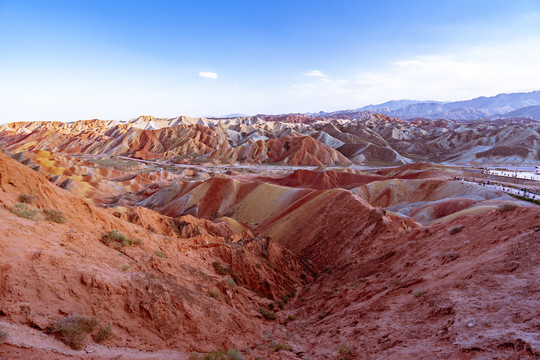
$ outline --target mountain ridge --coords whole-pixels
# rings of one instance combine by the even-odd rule
[[[244,163],[301,166],[340,166],[354,164],[371,166],[400,165],[415,162],[426,162],[464,164],[492,164],[496,163],[529,164],[537,163],[540,159],[540,122],[526,118],[502,119],[497,121],[475,120],[466,121],[418,118],[407,121],[381,114],[362,112],[362,117],[351,119],[344,116],[336,117],[310,117],[303,114],[215,119],[181,117],[162,119],[146,116],[126,122],[91,120],[71,123],[49,122],[11,123],[0,127],[0,145],[13,152],[43,150],[73,155],[80,154],[96,156],[124,156],[147,160],[172,162],[178,164],[212,162],[216,164]]]
[[[397,108],[391,108],[386,104],[400,104],[400,101],[388,102],[377,105],[370,105],[356,110],[374,110],[383,114],[404,119],[409,119],[419,117],[423,117],[431,119],[436,119],[441,118],[455,120],[464,120],[487,119],[494,120],[506,117],[522,116],[537,120],[540,120],[540,114],[537,112],[520,112],[520,110],[534,106],[540,106],[540,91],[536,90],[531,92],[509,93],[504,93],[489,97],[483,96],[478,97],[468,100],[449,102],[423,101],[405,100],[405,105]]]

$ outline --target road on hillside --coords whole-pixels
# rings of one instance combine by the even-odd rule
[[[524,190],[518,189],[511,187],[498,184],[491,184],[493,183],[482,185],[477,182],[463,179],[457,180],[464,183],[472,184],[484,188],[489,188],[505,192],[506,193],[522,196],[535,200],[540,198],[540,194],[535,193],[533,190],[528,189]]]
[[[302,169],[309,170],[317,170],[318,166],[297,166],[281,165],[259,164],[220,164],[222,165],[214,164],[180,164],[149,160],[140,159],[122,156],[117,156],[118,158],[126,160],[136,161],[149,164],[153,164],[163,166],[171,166],[175,167],[196,169],[208,171],[209,169],[214,170],[219,170],[224,171],[238,169],[251,170],[256,169],[280,171],[293,171]],[[325,167],[324,170],[343,169],[365,170],[374,169],[371,167],[365,167],[357,165],[350,166],[333,166]]]

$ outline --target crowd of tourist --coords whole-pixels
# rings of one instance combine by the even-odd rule
[[[456,181],[471,183],[474,183],[481,186],[493,188],[505,192],[526,197],[535,200],[537,196],[540,198],[540,194],[537,190],[524,187],[519,188],[507,185],[497,182],[486,180],[481,180],[474,178],[462,178],[457,176],[453,178]]]

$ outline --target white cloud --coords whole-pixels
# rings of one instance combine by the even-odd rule
[[[325,78],[328,76],[324,74],[319,70],[313,70],[309,72],[304,74],[305,76],[312,77],[316,77]]]
[[[370,71],[362,70],[353,75],[340,79],[327,76],[317,76],[320,72],[315,70],[305,75],[313,77],[309,82],[291,85],[290,93],[320,107],[352,107],[398,99],[439,100],[462,100],[484,95],[489,96],[503,93],[538,90],[540,85],[540,48],[534,45],[540,43],[540,38],[530,38],[503,44],[492,44],[462,49],[458,51],[436,54],[425,54],[402,59],[384,64]]]
[[[218,75],[216,73],[212,72],[199,72],[199,77],[210,79],[217,79],[218,77]]]
[[[458,53],[419,56],[390,64],[384,69],[373,72],[361,72],[355,80],[359,86],[356,90],[360,93],[385,94],[390,95],[394,98],[411,98],[445,100],[453,100],[464,99],[484,95],[488,96],[504,92],[516,92],[537,89],[540,83],[540,50],[529,43],[518,43],[505,46],[491,45],[467,49]]]

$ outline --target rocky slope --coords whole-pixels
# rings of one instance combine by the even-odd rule
[[[285,176],[264,177],[256,174],[233,177],[221,176],[190,182],[177,179],[175,184],[162,186],[129,211],[103,210],[49,182],[46,177],[0,153],[1,271],[0,327],[11,335],[0,347],[0,353],[15,358],[117,358],[188,358],[190,353],[235,347],[247,358],[292,359],[381,359],[390,357],[411,358],[509,358],[532,359],[540,355],[540,340],[537,335],[539,293],[537,248],[540,238],[540,209],[530,204],[517,202],[506,195],[450,180],[461,171],[456,168],[419,164],[380,170],[374,173],[300,170]],[[46,333],[51,323],[72,313],[98,317],[101,324],[111,324],[115,335],[100,345],[90,339],[85,352],[70,349]],[[66,224],[22,218],[11,212],[21,194],[35,195],[32,208],[61,210],[67,218]],[[141,243],[117,248],[104,245],[99,239],[110,230],[118,230]],[[265,320],[258,309],[269,308],[272,301],[278,321]]]
[[[309,116],[276,118],[258,117],[215,119],[194,119],[190,118],[156,119],[152,117],[143,117],[126,123],[108,122],[96,120],[71,123],[12,123],[0,127],[0,145],[12,152],[46,150],[67,155],[121,156],[188,164],[199,163],[229,164],[234,163],[274,164],[312,166],[341,166],[353,163],[365,165],[396,165],[417,162],[444,162],[461,164],[512,163],[536,164],[540,159],[540,122],[526,119],[510,119],[494,121],[462,121],[417,119],[405,121],[379,114],[366,113],[357,118],[314,118]]]
[[[365,164],[402,164],[425,158],[457,162],[500,161],[532,161],[538,158],[538,122],[513,119],[499,123],[417,119],[407,122],[375,113],[359,119],[315,119],[298,115],[272,120],[251,117],[230,119],[155,119],[147,116],[127,123],[94,120],[71,123],[13,123],[0,128],[0,147],[11,154],[0,153],[0,357],[54,359],[187,359],[194,354],[236,347],[243,359],[379,359],[396,358],[537,359],[540,355],[538,258],[540,207],[477,183],[486,180],[540,191],[540,186],[533,180],[506,179],[471,168],[420,163],[366,170],[335,166],[353,161]],[[109,324],[114,335],[100,343],[97,329],[79,349],[71,349],[51,333],[52,324],[76,315],[99,318],[99,330]],[[287,165],[309,165],[313,168],[294,168]]]
[[[385,359],[389,358],[412,359],[451,359],[458,358],[481,359],[533,359],[539,357],[538,316],[538,292],[540,284],[537,279],[540,230],[537,224],[539,217],[538,209],[523,208],[514,212],[491,211],[480,215],[463,216],[451,222],[427,227],[417,227],[399,232],[399,237],[392,233],[383,234],[374,241],[363,238],[356,248],[338,262],[329,264],[330,268],[311,285],[299,293],[299,297],[287,312],[299,319],[288,326],[288,330],[298,336],[296,349],[303,352],[305,358],[334,359],[346,352],[351,359]],[[355,237],[340,236],[326,239],[329,248]],[[451,229],[463,229],[457,234]]]
[[[293,179],[303,179],[300,189],[236,182],[225,179],[214,179],[174,193],[164,190],[155,194],[146,205],[166,213],[172,211],[196,211],[197,216],[218,217],[224,214],[255,231],[271,236],[287,247],[308,258],[322,271],[317,279],[301,291],[284,311],[296,319],[287,325],[287,331],[293,335],[289,342],[299,358],[334,359],[345,352],[353,359],[414,358],[453,358],[466,357],[484,359],[499,358],[532,359],[538,356],[540,341],[536,334],[538,296],[532,295],[540,286],[534,275],[538,269],[538,256],[517,249],[534,249],[540,239],[540,228],[535,225],[540,216],[540,210],[535,206],[517,207],[511,197],[476,186],[440,179],[455,175],[455,169],[416,165],[392,169],[370,179],[367,175],[347,173],[341,180],[321,182],[327,190],[306,190],[305,186],[326,178],[340,179],[332,171],[328,174],[297,171]],[[421,205],[409,213],[427,226],[370,206],[367,202],[388,209],[400,205]],[[271,182],[280,183],[280,178],[272,178]],[[352,191],[337,189],[348,186]],[[283,180],[291,185],[289,176]]]
[[[292,252],[271,239],[255,237],[251,232],[235,230],[223,221],[212,222],[191,217],[168,218],[146,209],[136,209],[120,218],[111,212],[93,206],[83,199],[52,184],[42,175],[0,153],[0,209],[1,215],[0,258],[0,306],[1,320],[26,325],[45,331],[54,320],[73,314],[99,317],[101,324],[112,324],[114,335],[107,345],[134,348],[139,350],[174,349],[178,356],[194,351],[208,351],[231,346],[242,348],[249,346],[255,337],[262,337],[265,321],[258,309],[310,279],[312,267]],[[68,221],[64,223],[20,217],[12,212],[21,194],[35,196],[29,208],[42,211],[35,216],[40,216],[50,209],[62,212]],[[123,247],[109,247],[100,240],[104,234],[114,229],[141,243]],[[227,272],[218,272],[214,263],[220,263]],[[60,352],[68,349],[56,344]]]
[[[183,124],[170,126],[163,126],[157,129],[147,130],[127,124],[108,123],[96,120],[77,122],[69,124],[45,123],[14,123],[2,126],[0,130],[0,142],[12,152],[31,150],[47,150],[59,153],[74,155],[78,154],[108,156],[124,156],[145,159],[159,159],[180,163],[213,161],[219,163],[239,160],[244,162],[257,163],[265,162],[292,165],[322,165],[351,164],[348,159],[331,147],[313,138],[301,134],[286,126],[269,126],[268,128],[254,129],[250,126],[210,126],[198,124]],[[139,127],[149,127],[152,120],[148,120],[147,125],[138,122]],[[172,121],[166,121],[165,124],[169,125]]]

